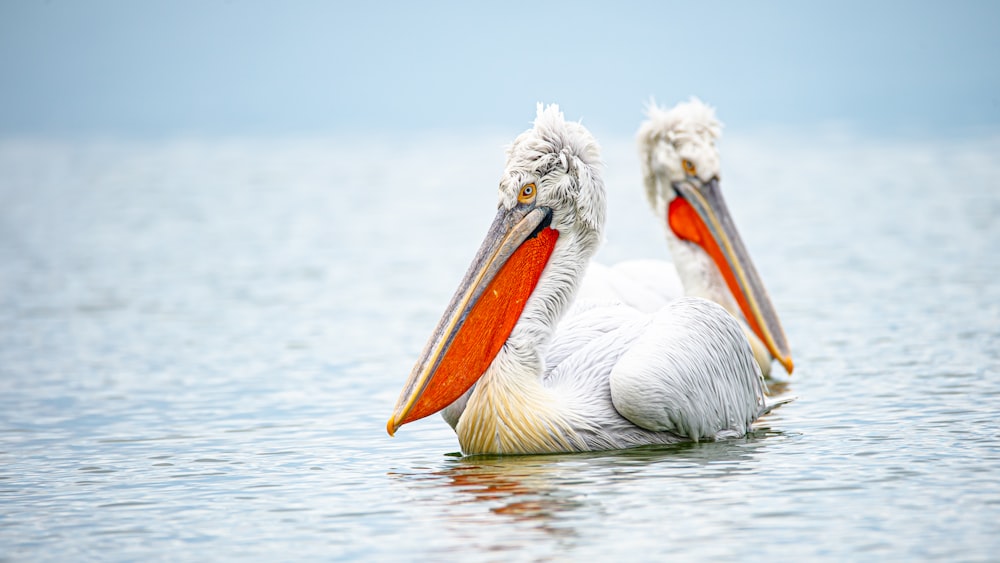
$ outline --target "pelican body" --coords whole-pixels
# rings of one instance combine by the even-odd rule
[[[727,210],[720,187],[720,156],[716,143],[722,128],[713,109],[695,98],[667,110],[652,104],[636,136],[647,201],[663,227],[673,263],[657,260],[631,260],[609,267],[593,263],[580,289],[578,301],[621,303],[649,313],[682,295],[701,297],[718,303],[740,321],[764,376],[770,375],[772,360],[777,359],[789,375],[793,366],[786,338],[769,298]],[[750,286],[756,288],[752,295],[743,289]],[[723,237],[716,236],[712,229],[725,233]],[[766,325],[769,331],[759,330]]]
[[[720,305],[701,298],[680,298],[651,313],[619,304],[578,307],[566,315],[603,233],[606,207],[598,143],[580,123],[567,122],[556,106],[540,107],[533,127],[516,138],[507,151],[507,163],[500,181],[498,212],[478,252],[408,377],[387,427],[390,436],[405,424],[443,410],[465,454],[519,454],[602,450],[739,436],[774,405],[768,404],[760,370],[738,321]],[[760,299],[759,279],[746,276],[745,253],[731,252],[747,302],[763,308],[759,329],[767,337],[774,315]],[[688,217],[702,237],[717,237],[719,247],[731,248],[724,225],[698,226],[699,217]],[[699,201],[695,213],[713,200]],[[699,186],[689,185],[682,190],[699,190]]]

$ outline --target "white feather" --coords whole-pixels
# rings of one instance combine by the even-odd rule
[[[616,409],[633,423],[646,429],[671,432],[696,441],[720,436],[743,435],[764,409],[764,385],[759,369],[742,331],[733,317],[716,304],[702,299],[684,298],[674,302],[655,314],[647,328],[617,363],[610,378],[611,396]]]

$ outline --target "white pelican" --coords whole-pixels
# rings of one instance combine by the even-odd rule
[[[507,164],[500,182],[498,212],[476,256],[406,382],[386,428],[391,436],[404,424],[445,409],[465,454],[515,454],[599,450],[745,435],[754,420],[776,405],[767,403],[762,375],[737,321],[719,305],[700,298],[681,298],[650,315],[625,306],[592,307],[567,318],[556,330],[601,239],[605,216],[605,198],[598,144],[582,124],[566,122],[556,106],[540,107],[533,127],[516,138],[507,151]],[[747,257],[730,239],[725,221],[689,177],[679,189],[697,199],[691,210],[716,218],[703,236],[719,237],[719,247],[732,254],[733,267],[745,271]],[[758,303],[758,279],[742,277],[751,302]],[[767,334],[773,315],[763,315],[761,328]]]
[[[728,212],[719,186],[720,156],[715,142],[722,131],[713,109],[695,98],[667,110],[651,105],[647,120],[640,127],[637,140],[647,200],[664,227],[673,263],[656,260],[630,260],[608,267],[595,262],[588,271],[577,298],[581,302],[621,302],[644,312],[653,312],[681,295],[702,297],[720,304],[740,321],[764,376],[769,375],[773,358],[778,360],[790,375],[794,369],[785,335],[770,300],[751,261],[747,258],[741,266],[733,262],[735,254],[748,255]],[[746,287],[751,284],[757,288],[756,302],[747,298]],[[713,229],[726,231],[726,238],[715,237]]]

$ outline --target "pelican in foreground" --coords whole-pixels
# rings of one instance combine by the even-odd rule
[[[701,298],[681,298],[650,314],[623,305],[593,306],[563,319],[603,234],[606,208],[598,144],[581,124],[566,121],[557,106],[540,107],[533,127],[516,138],[507,151],[507,163],[500,181],[498,212],[468,270],[405,383],[387,427],[390,436],[405,424],[444,410],[465,454],[519,454],[602,450],[743,436],[757,419],[776,405],[768,403],[760,370],[738,322],[719,305]],[[703,235],[726,237],[716,224]],[[688,179],[683,190],[699,190]]]
[[[630,260],[608,267],[594,262],[582,285],[578,299],[587,302],[618,302],[651,313],[681,295],[702,297],[719,304],[740,321],[764,376],[770,375],[772,360],[776,359],[790,375],[794,369],[788,344],[775,310],[729,214],[720,189],[720,156],[716,143],[722,128],[713,109],[694,97],[668,110],[652,105],[636,137],[647,199],[655,215],[663,225],[673,263],[657,260]]]

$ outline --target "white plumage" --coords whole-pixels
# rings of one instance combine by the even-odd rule
[[[743,435],[767,409],[761,373],[737,321],[720,306],[699,298],[675,299],[653,313],[620,304],[579,305],[564,319],[604,228],[605,196],[597,143],[581,124],[566,121],[556,106],[540,107],[533,128],[518,137],[507,151],[507,165],[500,183],[499,211],[493,227],[406,384],[388,427],[391,434],[401,425],[439,410],[456,431],[464,452],[505,454],[597,450]],[[496,281],[516,276],[531,263],[516,254],[523,247],[537,248],[552,240],[550,255],[508,334],[491,332],[503,323],[502,315],[481,324],[477,307],[483,302],[508,304],[495,288],[509,287]],[[465,352],[499,337],[502,343],[480,373]],[[482,334],[463,341],[471,325],[487,327]],[[471,388],[451,383],[469,376]]]
[[[579,312],[560,325],[545,361],[550,362],[542,381],[587,422],[578,428],[589,449],[623,448],[652,443],[670,443],[742,436],[766,409],[763,380],[736,321],[716,304],[698,298],[679,298],[655,313],[643,313],[626,306],[601,306]]]

